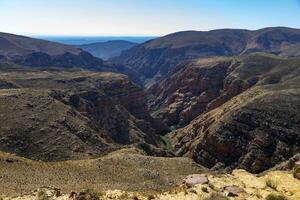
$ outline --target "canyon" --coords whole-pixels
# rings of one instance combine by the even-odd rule
[[[112,190],[116,189],[145,192],[161,192],[175,188],[181,191],[178,187],[184,177],[193,174],[205,174],[213,180],[228,173],[233,180],[237,172],[258,178],[266,173],[278,173],[283,177],[281,170],[286,170],[290,181],[298,184],[297,179],[289,175],[300,157],[300,59],[299,54],[300,30],[282,27],[273,27],[253,31],[236,29],[224,29],[209,31],[188,31],[175,33],[136,45],[105,61],[92,55],[92,50],[5,33],[0,33],[0,161],[1,168],[0,181],[9,185],[1,184],[1,193],[12,194],[22,191],[27,193],[43,185],[56,186],[67,192],[84,190],[87,183],[89,188],[97,190]],[[280,189],[279,194],[289,195],[291,199],[296,199],[298,194],[288,194]],[[256,199],[261,199],[271,192],[267,190]],[[173,193],[160,195],[160,199],[169,198]],[[223,191],[221,188],[209,192]],[[29,182],[18,189],[23,182]],[[193,196],[189,190],[186,195]],[[145,184],[139,186],[139,180]]]

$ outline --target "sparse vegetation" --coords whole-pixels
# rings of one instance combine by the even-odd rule
[[[277,182],[271,179],[272,178],[267,178],[266,181],[266,186],[271,188],[276,191],[277,191],[277,186],[278,186]]]
[[[300,164],[299,164],[295,165],[295,167],[293,169],[293,177],[300,180]]]
[[[266,197],[266,200],[288,200],[288,198],[282,195],[270,194]]]
[[[88,200],[100,200],[100,196],[104,195],[103,194],[99,192],[95,192],[95,191],[91,189],[87,189],[86,191],[85,189],[85,192],[88,196]]]
[[[168,137],[169,136],[162,136],[160,137],[162,142],[164,146],[164,149],[167,150],[171,151],[173,148],[171,143]]]
[[[156,199],[155,198],[155,196],[153,195],[149,195],[147,199],[150,200]]]
[[[216,192],[214,192],[208,197],[204,198],[204,200],[229,200],[229,198],[220,193]]]
[[[50,198],[47,194],[45,190],[43,189],[39,189],[37,192],[37,199],[40,200],[49,200]]]
[[[215,186],[213,184],[209,183],[208,182],[208,186],[213,190],[216,190]]]
[[[207,187],[202,187],[201,190],[206,193],[208,193],[209,192]]]

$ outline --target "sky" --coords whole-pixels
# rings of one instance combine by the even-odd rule
[[[27,35],[36,35],[87,36],[159,36],[179,31],[188,30],[201,30],[201,31],[224,28],[256,29],[273,26],[283,26],[296,28],[300,28],[300,0],[0,0],[0,32],[6,32]]]

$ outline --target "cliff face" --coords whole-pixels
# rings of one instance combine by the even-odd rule
[[[111,59],[117,63],[127,64],[143,75],[144,84],[148,87],[152,84],[148,79],[158,79],[174,69],[179,64],[190,59],[201,58],[205,58],[213,56],[230,56],[244,54],[254,52],[268,52],[285,55],[286,47],[300,43],[300,31],[297,29],[292,29],[280,27],[273,28],[267,28],[254,31],[230,29],[215,30],[206,32],[192,31],[180,32],[172,34],[156,39],[147,42],[125,51],[118,57]]]
[[[29,158],[45,160],[59,160],[85,158],[98,156],[125,145],[137,143],[145,143],[158,145],[158,128],[163,125],[153,119],[148,113],[145,96],[142,90],[132,83],[123,75],[111,73],[94,73],[90,72],[50,70],[46,71],[36,70],[13,69],[12,67],[2,65],[0,98],[1,104],[1,123],[0,146],[1,150],[14,153]]]
[[[298,110],[300,109],[299,82],[299,75],[300,63],[298,58],[292,60],[266,55],[253,54],[235,59],[235,64],[228,68],[228,73],[223,82],[223,86],[219,96],[206,105],[206,112],[195,119],[187,126],[177,130],[170,134],[171,140],[177,154],[191,157],[199,163],[210,168],[218,169],[225,168],[231,169],[236,167],[243,168],[256,173],[263,171],[295,155],[299,150],[300,139],[299,130],[299,115]]]
[[[208,59],[197,62],[192,62],[178,67],[178,70],[174,70],[174,72],[170,73],[161,81],[149,88],[148,92],[152,97],[149,98],[149,102],[150,108],[154,117],[161,119],[169,126],[180,127],[187,125],[189,122],[200,114],[206,111],[208,104],[220,96],[224,87],[224,79],[226,78],[229,69],[234,60],[223,58],[215,60]]]
[[[195,60],[179,66],[173,71],[168,74],[162,79],[147,90],[150,97],[149,100],[150,109],[153,116],[162,120],[169,126],[182,127],[186,125],[197,116],[218,107],[232,98],[237,95],[257,84],[261,85],[278,83],[281,80],[283,75],[278,72],[287,73],[295,73],[291,71],[294,66],[287,66],[281,67],[280,63],[287,60],[278,57],[265,54],[251,54],[238,57],[216,57],[212,58]]]

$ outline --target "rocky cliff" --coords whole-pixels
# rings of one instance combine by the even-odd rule
[[[299,136],[299,121],[300,117],[297,111],[300,109],[299,88],[300,63],[298,59],[284,59],[268,55],[253,54],[235,59],[234,63],[237,63],[228,68],[227,75],[223,82],[223,88],[219,91],[220,95],[209,103],[206,104],[206,109],[205,113],[200,115],[187,126],[182,129],[179,129],[170,134],[171,141],[177,154],[191,157],[199,163],[210,168],[218,169],[225,168],[243,168],[255,173],[263,171],[291,157],[299,152],[300,137]]]

